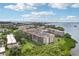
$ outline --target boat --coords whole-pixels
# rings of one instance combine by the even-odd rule
[[[77,27],[77,25],[74,25],[74,27]]]

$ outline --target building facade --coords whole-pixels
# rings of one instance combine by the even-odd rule
[[[55,29],[48,28],[48,32],[56,35],[56,36],[60,36],[63,37],[64,35],[64,31],[62,31]]]

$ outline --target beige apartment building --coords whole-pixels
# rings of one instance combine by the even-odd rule
[[[48,44],[54,41],[55,35],[54,34],[46,33],[42,33],[36,34],[38,33],[31,33],[33,34],[30,33],[32,40],[42,44]]]
[[[47,32],[47,30],[39,28],[36,28],[26,29],[23,27],[20,29],[29,37],[34,41],[42,44],[48,44],[52,42],[53,42],[53,41],[55,37],[55,35]]]
[[[26,29],[27,28],[23,26],[22,25],[19,29],[25,33],[26,35],[27,36],[33,40],[33,41],[43,44],[48,44],[52,42],[54,42],[56,34],[57,35],[62,37],[63,35],[64,37],[64,31],[56,30],[57,29],[45,28],[47,29],[43,28],[39,28],[41,27],[36,28],[32,28]]]
[[[64,31],[62,31],[55,29],[48,28],[48,32],[54,34],[58,36],[62,36],[60,37],[64,36]]]

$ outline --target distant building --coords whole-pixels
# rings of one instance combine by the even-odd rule
[[[0,28],[0,32],[3,32],[7,30],[3,28]]]
[[[7,37],[7,47],[10,48],[17,47],[18,45],[18,43],[17,43],[15,38],[13,34],[8,34]]]
[[[5,54],[5,47],[0,47],[0,56],[6,55]]]
[[[32,28],[35,26],[33,25],[21,25],[23,26],[19,26],[18,29],[23,29],[23,28],[27,29]]]

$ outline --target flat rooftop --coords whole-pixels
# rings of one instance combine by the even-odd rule
[[[65,32],[60,30],[48,28],[46,29],[51,30],[59,32]]]
[[[16,42],[16,40],[13,34],[8,34],[7,37],[7,44],[17,43]]]
[[[48,31],[46,30],[41,29],[43,30],[38,29],[40,30],[36,29],[29,29],[27,32],[33,35],[35,35],[39,37],[42,37],[47,36],[52,34],[45,31]],[[52,35],[54,35],[53,33]]]

